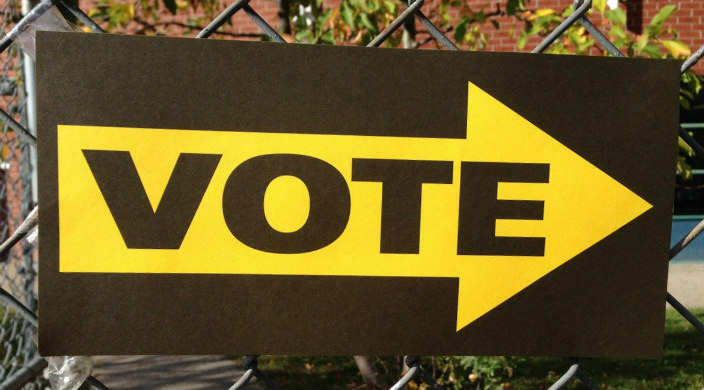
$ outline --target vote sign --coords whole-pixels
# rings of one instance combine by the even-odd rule
[[[41,225],[40,280],[40,348],[43,354],[278,353],[550,354],[658,357],[662,348],[664,297],[676,147],[678,75],[676,62],[480,53],[451,53],[43,33],[39,34],[39,64]],[[167,72],[156,64],[171,64]]]

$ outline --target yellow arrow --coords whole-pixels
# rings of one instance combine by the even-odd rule
[[[476,86],[469,82],[467,140],[363,136],[295,134],[95,127],[59,125],[58,133],[60,272],[161,273],[192,273],[434,277],[459,278],[457,331],[467,325],[643,213],[653,206]],[[316,157],[333,165],[347,180],[351,196],[350,218],[346,228],[335,242],[317,251],[293,255],[261,252],[242,244],[229,232],[223,216],[222,200],[225,183],[233,169],[248,158],[273,153],[293,153]],[[127,249],[82,153],[83,149],[122,150],[130,152],[153,208],[157,205],[180,153],[214,153],[222,157],[179,250]],[[543,257],[484,256],[458,256],[457,248],[460,165],[461,161],[533,163],[550,163],[549,183],[498,183],[498,199],[540,200],[544,202],[544,220],[497,220],[495,236],[545,237],[545,252]],[[453,184],[423,184],[419,254],[380,254],[381,183],[351,181],[351,163],[354,158],[454,161]],[[264,205],[268,222],[279,231],[295,231],[306,221],[308,202],[305,185],[295,179],[283,177],[272,182],[267,192]]]

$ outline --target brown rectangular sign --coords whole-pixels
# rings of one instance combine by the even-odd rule
[[[38,33],[37,54],[39,124],[40,250],[39,348],[42,355],[270,353],[283,354],[360,354],[527,355],[659,357],[662,351],[667,263],[677,146],[679,67],[677,61],[491,53],[420,51],[64,33]]]

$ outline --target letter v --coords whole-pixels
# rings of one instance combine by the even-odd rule
[[[125,151],[83,150],[84,155],[103,196],[127,247],[133,249],[178,249],[183,241],[221,157],[219,154],[198,154],[184,153],[180,154],[161,199],[154,212],[130,153]]]

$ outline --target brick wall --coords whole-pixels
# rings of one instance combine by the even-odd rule
[[[487,50],[494,51],[518,51],[517,44],[517,39],[524,26],[521,22],[512,17],[503,17],[495,19],[500,23],[500,30],[495,29],[489,22],[482,26],[482,31],[488,35],[488,43]],[[533,0],[528,2],[527,7],[530,9],[553,9],[560,12],[571,3],[571,1],[559,0]],[[473,10],[481,9],[490,10],[496,9],[497,5],[504,5],[506,1],[501,1],[493,0],[489,1],[475,0],[469,0],[468,3]],[[540,42],[540,38],[532,38],[524,48],[525,51],[529,50],[535,46]]]
[[[678,10],[666,26],[673,28],[679,32],[680,39],[694,51],[704,43],[704,0],[682,0],[678,1],[658,0],[628,0],[620,6],[627,10],[628,20],[628,29],[637,34],[642,33],[643,26],[647,24],[662,6],[669,4],[677,4]],[[514,18],[510,17],[497,18],[501,28],[497,30],[489,23],[483,24],[482,29],[489,37],[489,43],[488,50],[497,51],[517,51],[516,40],[523,25]],[[266,20],[275,25],[277,21],[278,2],[270,0],[252,0],[252,6]],[[259,31],[255,23],[242,12],[233,18],[233,26],[227,29],[237,33],[250,33]],[[561,11],[570,4],[572,0],[532,0],[527,4],[530,9],[550,8]],[[494,10],[499,3],[503,6],[506,0],[468,0],[469,6],[475,10],[483,8],[487,11]],[[437,6],[438,0],[427,0],[423,10],[428,14],[432,8]],[[600,25],[602,21],[598,14],[594,13],[590,18],[595,25]],[[341,0],[329,0],[325,2],[325,7],[336,7]],[[525,48],[530,48],[534,46],[537,40],[533,40]],[[422,27],[418,24],[418,30],[423,31]],[[604,31],[609,30],[606,25]]]
[[[661,7],[667,4],[676,4],[679,10],[669,21],[667,26],[677,30],[681,40],[694,51],[704,43],[704,0],[622,0],[621,7],[627,9],[629,30],[637,34],[641,33],[644,25],[648,23]],[[517,51],[517,37],[523,27],[522,23],[514,18],[504,17],[496,19],[500,24],[500,30],[495,29],[491,23],[486,23],[480,27],[489,37],[487,50],[496,51]],[[256,25],[244,12],[239,12],[232,18],[232,24],[223,26],[219,31],[237,35],[253,35],[250,39],[258,39],[256,35],[262,33]],[[277,26],[278,0],[252,0],[250,4],[263,18],[273,26]],[[529,9],[550,8],[560,12],[572,2],[572,0],[530,0],[528,4]],[[161,21],[171,20],[184,24],[194,24],[193,19],[205,17],[203,11],[199,9],[186,14],[180,14],[176,18],[165,12]],[[505,0],[466,0],[471,8],[475,10],[483,8],[488,12],[495,9],[498,4],[504,5]],[[182,26],[176,25],[160,26],[170,35],[179,35],[194,36],[197,30],[187,33]],[[597,12],[590,16],[590,20],[604,31],[608,31],[608,24],[603,24]],[[137,32],[144,27],[134,23],[118,32],[131,33]],[[440,0],[427,0],[423,10],[427,14],[438,4]],[[80,4],[83,9],[90,9],[98,0],[81,0]],[[427,37],[422,26],[417,23],[418,41]],[[523,51],[529,50],[539,42],[539,38],[532,38]],[[341,0],[325,0],[325,7],[336,7]],[[220,9],[224,9],[231,1],[220,0]],[[700,73],[704,72],[704,63],[695,67]],[[207,17],[198,24],[202,26],[207,24]],[[222,38],[235,38],[231,36],[218,36]],[[239,36],[238,40],[247,38]]]
[[[628,29],[637,34],[642,33],[642,28],[656,15],[660,8],[668,4],[675,4],[679,10],[671,17],[666,26],[673,28],[680,33],[680,39],[694,50],[704,44],[704,37],[702,33],[704,29],[704,0],[682,0],[678,1],[658,0],[628,0],[620,6],[627,10],[628,20]],[[515,38],[509,35],[511,20],[505,17],[501,24],[501,30],[497,31],[489,25],[484,26],[484,30],[490,35],[489,45],[491,50],[502,51],[516,51]],[[573,2],[569,0],[531,0],[528,5],[529,9],[549,8],[561,11]],[[478,9],[489,4],[492,9],[499,3],[504,1],[469,0],[469,4],[474,9]],[[589,18],[594,24],[599,25],[602,21],[596,13]]]
[[[265,20],[271,25],[276,28],[278,21],[278,17],[277,15],[279,6],[278,1],[266,0],[253,0],[250,4],[262,17]],[[260,32],[260,30],[256,24],[243,12],[238,12],[233,19],[233,32],[242,34],[243,33]],[[336,6],[339,1],[335,0]]]

